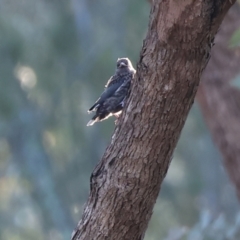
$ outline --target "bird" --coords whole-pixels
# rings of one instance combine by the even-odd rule
[[[103,121],[113,115],[118,118],[121,112],[124,107],[126,100],[131,84],[131,83],[134,78],[136,72],[132,65],[131,61],[127,58],[117,58],[117,67],[114,75],[110,77],[110,78],[105,86],[105,89],[98,99],[94,104],[88,111],[88,113],[95,112],[95,114],[92,118],[87,124],[87,126],[90,126],[97,122]]]

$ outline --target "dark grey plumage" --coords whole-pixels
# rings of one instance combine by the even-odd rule
[[[103,92],[100,97],[95,103],[88,111],[89,113],[95,111],[96,113],[88,123],[87,126],[90,126],[97,122],[104,120],[111,116],[120,114],[124,106],[127,95],[136,71],[133,67],[131,61],[127,58],[121,58],[117,60],[117,68],[115,73],[108,81]]]

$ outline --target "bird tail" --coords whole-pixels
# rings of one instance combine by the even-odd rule
[[[97,121],[93,120],[90,120],[87,124],[86,126],[91,126]]]
[[[95,111],[96,111],[99,106],[98,102],[97,104],[96,102],[88,111],[88,113]]]
[[[90,126],[94,125],[94,123],[99,121],[99,118],[96,116],[94,116],[87,124],[86,126]]]

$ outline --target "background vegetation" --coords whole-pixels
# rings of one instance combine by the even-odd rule
[[[80,218],[83,206],[88,196],[90,174],[102,155],[109,141],[114,128],[114,120],[110,119],[100,124],[96,124],[92,127],[85,127],[90,117],[86,111],[100,94],[108,78],[113,74],[117,57],[129,57],[136,66],[147,27],[150,6],[148,2],[133,0],[100,1],[86,0],[57,1],[35,0],[0,0],[0,165],[0,240],[40,240],[51,239],[58,240],[69,239],[72,231]],[[185,126],[155,208],[145,239],[149,240],[166,239],[197,239],[240,239],[240,209],[235,192],[223,168],[221,156],[213,143],[203,120],[197,104],[194,104]],[[235,46],[239,45],[240,33],[236,32],[231,44]]]

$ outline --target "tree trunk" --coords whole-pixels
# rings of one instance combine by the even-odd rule
[[[216,45],[213,49],[211,60],[204,74],[197,96],[197,98],[208,126],[215,142],[223,156],[225,166],[230,178],[236,187],[238,197],[240,201],[240,90],[234,86],[230,85],[230,81],[238,74],[240,74],[240,59],[239,48],[235,49],[229,48],[229,41],[235,30],[240,29],[240,7],[236,4],[229,12],[224,20],[219,33],[216,39]]]
[[[202,71],[205,67],[209,59],[212,42],[224,16],[232,4],[230,1],[206,1],[198,0],[172,1],[155,0],[152,4],[149,27],[146,39],[144,41],[137,69],[137,73],[127,105],[117,125],[110,144],[101,160],[92,174],[90,195],[84,210],[82,218],[72,236],[73,240],[105,239],[118,240],[138,240],[143,239],[162,182],[167,172],[173,152],[196,93]]]

